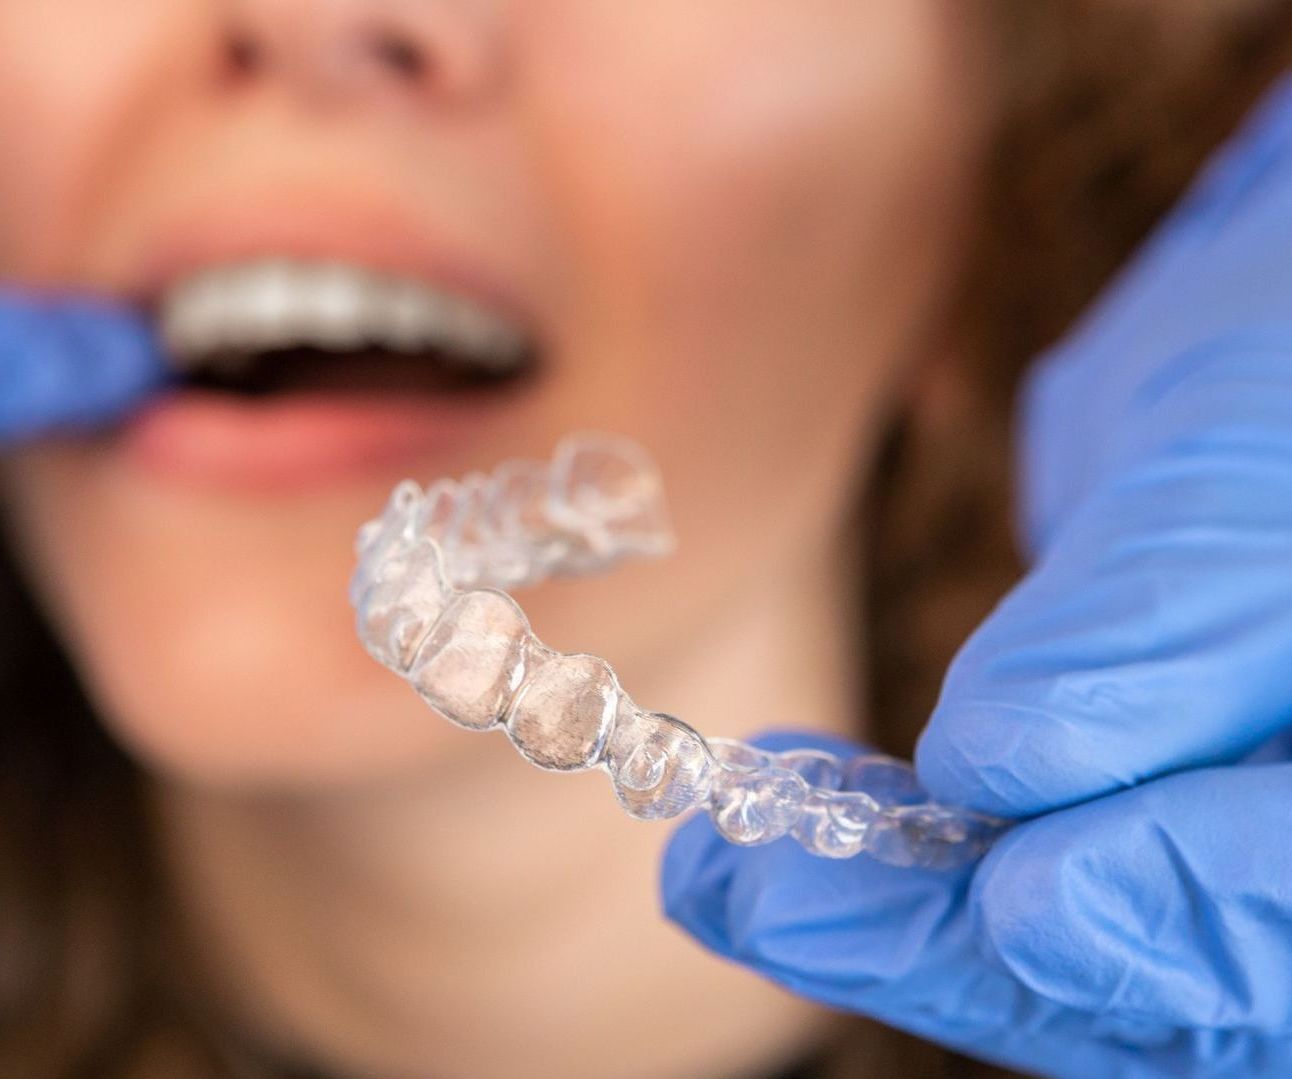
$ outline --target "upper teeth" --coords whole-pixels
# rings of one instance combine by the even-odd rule
[[[161,302],[161,332],[170,354],[183,369],[221,360],[234,363],[266,350],[305,347],[342,351],[368,346],[403,352],[442,351],[462,361],[497,370],[518,366],[527,347],[524,332],[511,322],[462,297],[432,287],[420,281],[395,277],[344,264],[269,260],[218,267],[200,272],[169,287]]]

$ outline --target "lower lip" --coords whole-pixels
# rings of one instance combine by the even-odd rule
[[[455,451],[482,434],[492,416],[502,413],[507,395],[496,390],[421,397],[327,393],[299,393],[245,399],[210,391],[181,390],[154,402],[129,422],[124,431],[124,449],[138,466],[164,478],[218,487],[257,490],[299,489],[372,475],[425,460],[426,456]]]

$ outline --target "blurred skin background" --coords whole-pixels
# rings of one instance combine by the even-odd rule
[[[655,876],[668,829],[626,822],[600,776],[547,777],[523,763],[503,738],[471,738],[443,723],[361,651],[345,598],[354,531],[399,479],[457,474],[514,456],[544,457],[565,432],[593,427],[636,437],[659,459],[680,539],[678,555],[605,578],[539,587],[521,600],[546,643],[606,656],[636,699],[717,735],[742,736],[773,724],[836,731],[905,751],[952,648],[1016,572],[1008,538],[1007,409],[1017,372],[1089,298],[1275,71],[1287,20],[1275,4],[914,0],[608,4],[586,0],[343,3],[338,0],[9,0],[0,13],[0,275],[10,286],[91,292],[154,312],[201,270],[271,258],[369,268],[468,297],[524,333],[533,366],[523,376],[451,389],[419,384],[419,361],[353,354],[343,375],[298,371],[269,395],[183,390],[102,436],[45,440],[3,460],[4,511],[22,586],[8,585],[6,698],[19,714],[6,732],[1,938],[16,942],[0,1048],[4,1075],[671,1076],[769,1076],[824,1047],[848,1074],[906,1074],[962,1064],[858,1020],[842,1021],[702,952],[658,914]],[[79,699],[28,603],[39,607],[85,689]]]

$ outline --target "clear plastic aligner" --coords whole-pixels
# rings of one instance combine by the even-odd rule
[[[426,702],[452,722],[471,731],[500,728],[530,763],[552,771],[604,770],[625,812],[639,819],[665,819],[703,807],[725,839],[744,846],[766,843],[790,835],[815,855],[843,859],[862,853],[892,865],[949,868],[977,859],[1006,825],[998,819],[928,801],[908,763],[875,754],[847,760],[809,749],[770,754],[734,740],[705,738],[675,716],[641,710],[624,691],[609,664],[593,655],[560,653],[539,642],[518,604],[500,589],[535,583],[548,577],[601,572],[626,557],[662,555],[674,548],[658,472],[637,445],[613,436],[585,434],[563,439],[551,463],[509,462],[490,473],[437,482],[425,490],[408,480],[396,487],[381,517],[359,529],[359,562],[349,589],[361,639],[374,658],[406,679]]]

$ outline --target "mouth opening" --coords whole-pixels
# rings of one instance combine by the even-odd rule
[[[171,286],[159,300],[155,317],[173,366],[188,385],[240,396],[256,397],[294,392],[388,394],[495,392],[531,382],[539,368],[539,351],[530,328],[498,309],[419,280],[395,277],[348,264],[270,259],[206,269]]]
[[[246,397],[259,397],[297,392],[348,394],[445,394],[518,389],[535,379],[539,365],[535,350],[527,350],[523,357],[506,368],[494,368],[466,362],[442,350],[429,348],[415,353],[403,353],[373,345],[345,351],[329,350],[313,346],[292,346],[249,352],[227,352],[211,357],[211,361],[184,373],[183,384],[196,388]]]

